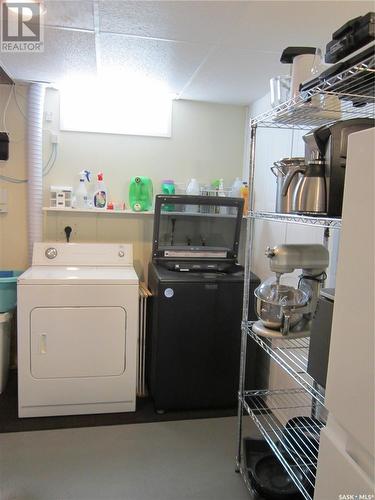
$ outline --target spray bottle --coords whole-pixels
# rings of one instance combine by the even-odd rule
[[[90,182],[90,171],[84,170],[79,173],[80,177],[79,184],[75,193],[73,203],[73,207],[79,209],[85,209],[90,208],[88,192],[86,185],[86,182]]]
[[[103,174],[104,173],[100,172],[97,175],[97,185],[93,198],[94,208],[105,209],[107,208],[107,200],[108,202],[107,190],[104,183],[103,178]]]

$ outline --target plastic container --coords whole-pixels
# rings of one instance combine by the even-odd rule
[[[186,194],[189,195],[200,195],[200,187],[198,181],[194,178],[192,178],[189,183],[186,190]],[[195,213],[199,211],[199,205],[186,205],[185,207],[185,211],[188,212]]]
[[[104,183],[103,177],[103,173],[99,172],[97,175],[97,186],[94,194],[93,199],[94,208],[105,209],[107,208],[107,200],[108,202],[107,190]]]
[[[244,181],[240,191],[241,195],[241,196],[244,200],[243,214],[244,216],[248,215],[249,207],[249,199],[248,201],[249,195],[249,188],[247,183],[245,182]]]
[[[224,189],[224,182],[222,178],[219,181],[218,196],[221,197],[226,197],[226,193]],[[220,206],[219,211],[220,214],[223,215],[227,215],[228,213],[228,207],[222,206]]]
[[[194,178],[192,178],[189,183],[186,190],[186,194],[189,195],[200,195],[200,186],[198,181]]]
[[[270,92],[271,106],[274,108],[278,106],[286,101],[290,98],[290,94],[291,76],[277,76],[270,79]]]
[[[0,314],[0,395],[4,390],[7,382],[9,369],[10,351],[10,340],[11,324],[12,314],[8,312],[6,313]]]
[[[151,209],[153,201],[153,188],[151,179],[147,177],[143,176],[137,176],[131,178],[129,189],[129,198],[130,208],[134,211],[138,212],[143,211],[147,211]]]
[[[241,196],[241,192],[242,182],[240,178],[238,177],[237,176],[231,187],[229,196],[231,197],[235,197],[240,198]]]
[[[175,185],[173,180],[165,179],[167,180],[163,180],[161,185],[162,193],[168,195],[174,195],[175,193]],[[165,204],[164,206],[163,204],[163,210],[168,211],[174,211],[176,206],[172,205]]]
[[[73,188],[70,186],[58,186],[50,185],[50,207],[56,208],[71,208],[73,204]]]
[[[0,270],[0,313],[7,312],[12,310],[16,307],[17,303],[17,278],[23,271],[5,270]]]
[[[162,193],[164,194],[171,195],[175,194],[175,185],[173,180],[163,180],[162,183]]]
[[[230,197],[241,198],[241,194],[242,180],[238,177],[236,177],[230,189],[229,194]],[[237,214],[237,208],[231,207],[233,208],[229,208],[229,212],[232,216]]]

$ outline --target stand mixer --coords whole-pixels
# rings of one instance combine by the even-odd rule
[[[325,278],[325,271],[329,264],[329,252],[323,245],[313,244],[285,244],[266,249],[266,255],[269,259],[270,269],[275,273],[275,277],[262,282],[254,293],[256,297],[256,312],[259,320],[253,324],[253,331],[260,336],[278,338],[286,337],[295,338],[310,336],[311,323],[318,303],[320,287]],[[294,272],[297,268],[302,270],[297,288],[279,283],[283,274]]]

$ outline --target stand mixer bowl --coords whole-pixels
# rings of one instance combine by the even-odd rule
[[[255,290],[254,294],[256,298],[256,303],[255,307],[257,316],[264,326],[268,328],[278,330],[282,327],[284,319],[284,307],[302,307],[306,305],[309,299],[308,294],[301,289],[290,286],[279,284],[274,277],[262,282]],[[302,319],[303,315],[295,312],[290,317],[290,327],[294,326]]]

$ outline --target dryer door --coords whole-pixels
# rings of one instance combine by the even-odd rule
[[[38,379],[113,376],[121,375],[125,370],[126,311],[121,307],[44,307],[33,309],[31,313],[31,357],[30,364],[32,377]]]

